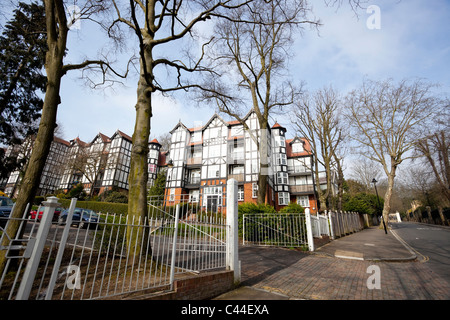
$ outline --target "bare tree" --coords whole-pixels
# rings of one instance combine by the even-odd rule
[[[136,41],[139,45],[139,56],[140,60],[139,77],[137,88],[136,117],[132,143],[129,179],[129,191],[128,214],[130,218],[135,217],[135,221],[144,221],[148,211],[147,204],[147,184],[148,176],[147,159],[149,150],[148,145],[151,127],[150,122],[152,115],[152,98],[155,93],[168,93],[193,89],[206,89],[194,81],[189,81],[198,72],[212,72],[204,63],[204,57],[205,47],[211,43],[210,39],[202,43],[197,57],[183,54],[186,47],[186,42],[194,36],[198,25],[215,17],[228,18],[228,12],[240,7],[251,1],[225,0],[220,1],[202,0],[183,1],[179,0],[149,0],[145,1],[137,0],[130,0],[126,5],[115,0],[111,0],[113,4],[114,18],[107,29],[110,36],[114,37],[121,34],[124,26],[126,30],[131,30],[136,36]],[[138,231],[127,229],[127,238],[133,245],[141,241],[134,241],[143,235]],[[166,71],[167,77],[161,75],[160,71]]]
[[[364,185],[367,192],[373,189],[373,185],[372,181],[373,179],[380,180],[382,173],[382,168],[380,167],[378,162],[375,162],[364,157],[361,157],[353,162],[352,164],[350,176]]]
[[[101,174],[105,170],[106,162],[108,157],[107,144],[101,143],[96,144],[80,148],[76,156],[70,158],[65,165],[66,170],[71,170],[82,174],[83,177],[89,182],[90,186],[88,197],[92,197],[94,192],[95,186],[98,181]]]
[[[44,0],[47,41],[47,50],[45,58],[45,68],[47,80],[44,102],[42,108],[41,119],[31,155],[22,182],[14,211],[10,218],[18,218],[22,216],[28,203],[31,203],[35,195],[50,147],[56,125],[56,118],[58,106],[61,103],[60,90],[61,81],[64,75],[71,70],[80,70],[87,67],[97,66],[104,72],[114,73],[115,76],[120,76],[117,72],[112,69],[108,62],[103,60],[86,60],[78,64],[64,64],[64,56],[66,55],[69,26],[67,19],[66,7],[63,0]],[[103,3],[93,0],[87,0],[83,2],[77,2],[80,8],[80,13],[79,18],[90,19],[96,14],[102,12],[105,8]],[[11,219],[6,231],[13,238],[16,234],[21,220]],[[3,269],[5,264],[5,251],[0,251],[0,273]],[[1,245],[7,245],[5,236],[5,242]]]
[[[328,209],[327,202],[330,202],[332,183],[332,170],[338,171],[340,194],[342,194],[343,183],[342,156],[339,152],[338,148],[342,145],[343,138],[341,122],[339,116],[341,109],[341,104],[339,95],[332,87],[320,89],[314,94],[306,94],[294,104],[292,121],[294,126],[303,137],[307,138],[310,142],[312,151],[314,155],[313,160],[313,170],[321,211]],[[322,167],[325,171],[326,177],[326,190],[320,189],[319,174]]]
[[[238,10],[234,11],[229,20],[224,20],[217,24],[215,31],[217,48],[212,55],[212,59],[222,67],[219,72],[221,76],[210,80],[215,88],[202,97],[216,102],[219,111],[233,117],[239,121],[250,135],[259,151],[258,203],[264,203],[266,197],[268,166],[267,157],[268,153],[267,132],[270,117],[281,108],[292,104],[300,91],[290,82],[288,72],[288,61],[290,57],[290,47],[293,43],[293,35],[302,29],[304,25],[318,26],[319,22],[308,17],[312,11],[306,1],[298,0],[294,1],[276,0],[268,2],[257,0]],[[256,131],[251,132],[243,117],[248,113],[248,104],[256,114],[261,134]],[[238,21],[239,17],[248,23]]]
[[[441,106],[441,102],[432,92],[432,85],[420,80],[403,80],[397,83],[390,79],[383,81],[375,81],[365,80],[361,86],[349,94],[346,101],[348,121],[352,127],[351,137],[358,145],[360,153],[369,159],[380,164],[387,178],[387,188],[384,198],[383,219],[387,222],[390,211],[390,205],[397,168],[404,160],[414,158],[412,151],[417,140],[420,127],[427,125],[427,121]]]
[[[450,171],[449,148],[450,139],[448,131],[441,131],[429,136],[421,139],[417,141],[416,148],[426,159],[434,174],[435,178],[447,200],[450,201]]]

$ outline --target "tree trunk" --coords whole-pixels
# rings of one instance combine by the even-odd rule
[[[130,171],[128,179],[129,183],[128,206],[128,223],[135,225],[141,224],[143,226],[148,213],[147,198],[147,189],[148,173],[147,164],[149,151],[148,146],[150,131],[150,122],[152,114],[151,96],[153,91],[149,81],[145,78],[145,74],[152,71],[152,64],[151,51],[145,51],[147,64],[143,66],[143,60],[141,57],[141,74],[137,89],[136,118],[134,132],[132,138],[132,146],[130,164]],[[127,226],[127,234],[128,248],[130,249],[129,254],[134,254],[145,253],[146,249],[141,247],[141,242],[145,245],[148,241],[142,241],[143,231],[146,227],[139,227]]]
[[[11,218],[21,218],[28,204],[32,202],[40,182],[41,175],[49,152],[56,124],[57,108],[60,101],[59,93],[62,75],[64,51],[60,48],[65,48],[66,38],[66,34],[59,37],[62,43],[48,41],[49,50],[46,55],[46,61],[45,65],[47,76],[47,80],[46,91],[39,128],[26,171],[19,190],[19,194]],[[10,220],[6,231],[10,238],[15,236],[18,230],[20,224],[20,220]],[[6,262],[5,254],[5,250],[0,250],[0,274],[3,270]],[[5,236],[2,245],[7,245],[7,240]]]
[[[386,226],[388,221],[391,205],[390,206],[390,201],[392,196],[396,171],[397,166],[393,165],[392,167],[391,165],[391,170],[388,175],[388,185],[387,189],[385,193],[383,210],[382,213],[382,217]],[[383,224],[381,224],[379,228],[383,228]]]
[[[257,200],[260,205],[266,202],[267,186],[267,177],[269,173],[268,156],[267,127],[263,122],[262,125],[260,123],[261,131],[259,145],[259,163],[260,165],[258,178],[258,198]]]

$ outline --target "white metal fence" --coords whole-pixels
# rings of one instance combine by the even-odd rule
[[[252,244],[256,245],[269,246],[294,247],[299,247],[307,244],[306,233],[305,216],[301,214],[245,214],[242,218],[242,231],[241,229],[243,244],[245,245]]]
[[[99,299],[131,294],[135,292],[170,289],[175,279],[186,274],[198,273],[202,271],[227,268],[234,270],[229,264],[233,248],[226,244],[230,237],[230,223],[221,212],[206,212],[189,203],[183,203],[180,197],[169,206],[165,201],[149,204],[149,217],[139,218],[131,218],[123,215],[86,213],[83,223],[79,223],[84,212],[76,208],[76,199],[73,199],[67,215],[61,215],[59,221],[51,221],[58,198],[49,198],[41,219],[31,219],[28,215],[28,208],[20,220],[21,230],[13,240],[5,231],[6,227],[0,230],[1,243],[9,243],[0,248],[7,253],[7,265],[0,277],[0,299]],[[227,210],[237,215],[237,200],[235,210],[231,205]],[[237,185],[234,192],[237,199]]]
[[[314,242],[314,238],[320,238],[324,236],[328,236],[332,239],[362,230],[364,226],[359,214],[351,212],[326,212],[322,215],[320,214],[312,215],[307,208],[304,214],[300,213],[280,214],[282,213],[266,214],[243,214],[242,221],[241,235],[244,245],[278,246],[283,247],[307,247],[311,251],[315,251]]]

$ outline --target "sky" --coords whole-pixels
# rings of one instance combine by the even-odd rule
[[[379,13],[359,8],[356,13],[345,2],[339,7],[327,7],[324,1],[311,1],[314,14],[323,24],[318,31],[307,29],[296,37],[295,44],[292,48],[294,56],[290,62],[292,80],[306,83],[305,89],[312,91],[331,85],[343,93],[355,88],[360,85],[364,78],[379,80],[390,78],[397,80],[408,78],[422,78],[441,85],[438,91],[449,97],[450,89],[450,0],[410,0],[406,1],[378,0],[367,3],[379,7]],[[91,141],[99,131],[110,136],[118,129],[132,136],[134,126],[137,79],[134,75],[125,81],[124,85],[115,85],[113,89],[89,89],[76,71],[64,77],[61,90],[62,101],[58,113],[58,122],[62,128],[63,137],[68,140],[78,137],[85,141]],[[151,137],[157,137],[172,130],[180,120],[190,128],[207,122],[214,113],[213,107],[205,106],[198,108],[188,95],[179,95],[175,98],[157,95],[154,100]],[[79,29],[71,31],[69,42],[69,53],[67,60],[71,62],[79,61],[95,51],[102,36],[93,31],[82,21]],[[277,116],[277,121],[288,127],[290,120]],[[125,58],[135,49],[130,48],[121,55]],[[127,59],[118,64],[124,66]]]
[[[290,62],[289,69],[293,80],[306,82],[305,89],[312,91],[331,85],[343,93],[358,87],[365,78],[376,80],[391,78],[398,80],[415,77],[422,78],[441,85],[439,92],[450,97],[450,0],[402,0],[383,0],[369,1],[368,5],[375,5],[378,11],[357,10],[356,14],[344,0],[340,7],[327,7],[324,0],[310,1],[316,17],[320,19],[323,25],[317,30],[306,29],[302,35],[298,34],[293,49],[294,56]],[[83,141],[89,142],[100,132],[111,137],[117,129],[131,136],[134,128],[137,79],[135,74],[124,81],[123,85],[115,85],[107,89],[92,89],[88,87],[78,71],[69,72],[63,79],[61,90],[61,104],[58,111],[57,121],[61,128],[60,133],[64,139],[69,140],[79,137]],[[198,107],[187,94],[174,97],[154,96],[151,137],[157,137],[171,131],[180,120],[189,128],[206,123],[214,113],[214,108],[209,106]],[[100,49],[103,54],[113,55],[112,49],[102,42],[103,36],[83,20],[78,29],[70,30],[66,63],[76,63],[97,54]],[[127,46],[117,61],[117,65],[121,67],[125,66],[127,59],[137,48]],[[277,116],[277,121],[286,126],[289,126],[289,119]],[[287,135],[293,137],[296,133],[288,131]],[[131,40],[134,34],[129,34]]]

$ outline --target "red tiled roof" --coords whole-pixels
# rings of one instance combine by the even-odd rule
[[[99,133],[100,136],[103,142],[106,143],[111,141],[109,137],[101,133]]]
[[[59,138],[55,136],[54,135],[53,141],[58,142],[67,146],[70,146],[70,142],[67,141],[63,139]]]
[[[76,138],[73,140],[71,141],[74,141],[82,147],[86,147],[88,144],[77,137],[78,138]]]
[[[130,141],[132,141],[132,138],[128,135],[119,130],[117,130],[118,133],[125,138]]]
[[[293,153],[292,150],[292,143],[296,138],[293,138],[295,139],[290,139],[286,140],[286,154],[288,158],[299,157],[303,156],[307,156],[312,155],[311,148],[309,141],[305,138],[297,138],[298,139],[302,140],[304,148],[304,151],[300,152]]]
[[[272,126],[272,129],[281,128],[285,129],[284,128],[283,126],[281,126],[278,122],[274,122],[276,123]]]
[[[158,162],[158,166],[163,166],[167,165],[166,160],[167,162],[167,151],[165,152],[161,152],[159,153]]]

